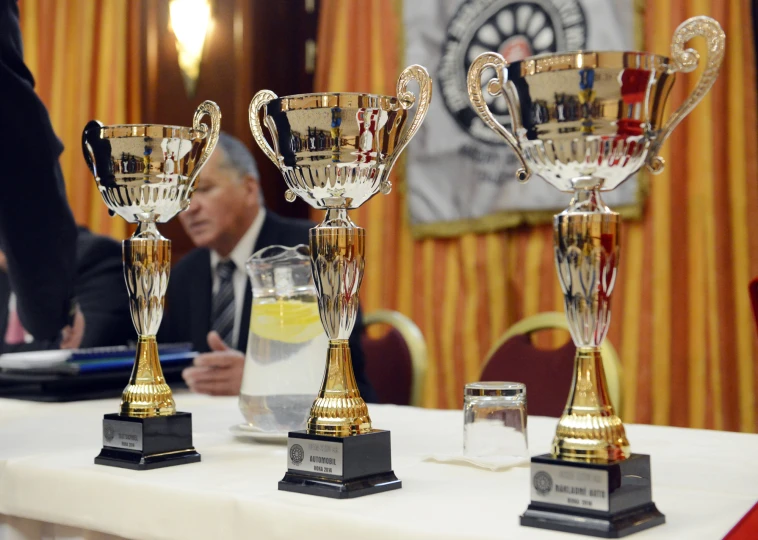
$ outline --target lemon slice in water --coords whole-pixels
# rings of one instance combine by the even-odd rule
[[[317,302],[304,302],[296,300],[282,300],[275,302],[253,304],[250,330],[261,338],[288,343],[302,343],[313,339],[324,332],[320,319]]]

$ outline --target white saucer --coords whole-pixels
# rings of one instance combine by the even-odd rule
[[[287,433],[277,432],[265,432],[251,426],[243,423],[229,427],[231,433],[236,437],[253,440],[257,442],[283,444],[287,442]]]

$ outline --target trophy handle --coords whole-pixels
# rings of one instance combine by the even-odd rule
[[[684,117],[688,115],[710,90],[717,78],[720,67],[724,57],[725,47],[725,34],[718,21],[706,16],[697,16],[684,21],[676,30],[672,39],[671,54],[674,65],[671,71],[688,73],[694,71],[698,65],[700,60],[699,54],[694,48],[684,49],[685,44],[695,37],[699,36],[705,38],[707,45],[707,55],[705,68],[696,86],[690,95],[684,102],[671,116],[656,138],[648,154],[647,167],[654,175],[659,173],[665,168],[665,161],[658,154],[664,142]]]
[[[193,118],[193,130],[204,134],[208,137],[208,141],[193,171],[193,176],[190,185],[193,185],[196,178],[215,148],[220,134],[221,114],[220,109],[216,103],[210,100],[206,100],[198,106]],[[206,115],[210,116],[211,123],[210,133],[208,133],[208,127],[200,121]]]
[[[258,145],[268,158],[279,168],[279,163],[276,154],[266,139],[261,126],[259,113],[261,108],[278,97],[275,93],[269,90],[262,90],[256,93],[249,106],[249,122],[252,133],[255,140]]]
[[[101,122],[97,120],[90,120],[86,125],[82,133],[82,149],[84,158],[88,168],[95,177],[96,175],[94,156],[91,150],[91,146],[88,142],[88,136],[96,129],[98,134],[104,125]],[[109,207],[107,211],[110,217],[115,216],[115,211]]]
[[[274,164],[278,169],[280,166],[277,155],[266,139],[261,126],[260,119],[260,110],[273,100],[279,98],[276,94],[269,90],[262,90],[257,92],[251,101],[249,108],[249,123],[252,134],[257,144],[264,153]],[[289,202],[293,202],[296,198],[296,194],[290,189],[285,190],[285,199]]]
[[[502,93],[505,98],[504,86],[507,78],[506,71],[508,64],[504,57],[497,53],[487,52],[478,56],[469,68],[467,79],[467,89],[471,103],[476,113],[485,123],[489,127],[504,139],[509,146],[513,149],[522,165],[517,171],[516,175],[518,182],[526,182],[531,177],[531,172],[521,152],[518,141],[508,130],[497,121],[489,109],[484,99],[481,85],[483,71],[488,68],[493,68],[497,76],[489,81],[487,88],[492,97]],[[510,101],[506,99],[509,109],[512,109]],[[511,115],[515,114],[511,111]]]
[[[82,147],[83,155],[89,170],[93,174],[95,174],[93,155],[88,143],[88,136],[93,130],[97,130],[99,132],[103,125],[99,120],[90,120],[86,125],[82,133]]]
[[[380,188],[383,194],[389,194],[392,186],[389,180],[389,175],[396,160],[418,130],[428,111],[431,102],[433,86],[431,77],[428,72],[423,66],[415,64],[405,68],[399,76],[397,84],[397,94],[400,105],[404,110],[409,110],[416,102],[416,98],[412,92],[408,90],[408,84],[412,81],[416,81],[419,86],[418,108],[410,126],[400,138],[398,143],[394,150],[384,171],[384,176]]]

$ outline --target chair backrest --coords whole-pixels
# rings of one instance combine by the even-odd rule
[[[551,350],[539,349],[533,345],[530,334],[545,329],[569,329],[564,313],[548,312],[529,317],[513,325],[490,350],[480,376],[481,381],[503,380],[526,383],[527,389],[528,414],[558,417],[563,412],[570,389],[573,373],[574,357],[576,349],[572,341],[556,349]],[[601,353],[610,397],[617,414],[621,416],[622,399],[621,368],[617,353],[607,338],[601,347]]]
[[[758,276],[750,282],[749,287],[749,292],[751,300],[756,327],[758,330]]]
[[[367,330],[371,324],[386,324],[390,326],[389,331],[378,339],[372,339],[366,331],[361,338],[366,361],[365,368],[367,376],[375,390],[380,403],[404,405],[422,406],[427,368],[427,349],[422,333],[412,320],[398,312],[387,310],[377,310],[364,316],[364,326]]]

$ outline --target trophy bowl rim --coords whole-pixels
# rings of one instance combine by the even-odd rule
[[[529,57],[510,63],[508,68],[520,71],[521,76],[531,75],[550,72],[579,70],[584,69],[629,69],[668,70],[673,67],[673,62],[667,56],[639,51],[580,50],[566,52],[546,53]]]
[[[163,138],[178,138],[192,141],[206,138],[207,130],[200,130],[186,126],[163,124],[111,124],[98,126],[101,138],[112,139],[143,138],[149,136],[155,138],[159,138],[158,136],[146,135],[148,128],[160,129],[164,134]],[[172,132],[180,132],[178,137]],[[119,133],[119,131],[127,131],[124,133]],[[166,134],[170,131],[171,135]]]
[[[272,106],[276,107],[275,112],[285,112],[297,110],[330,109],[335,107],[346,108],[380,108],[384,110],[404,110],[399,99],[394,96],[379,94],[352,92],[316,92],[289,95],[277,97],[266,104],[266,113]],[[374,105],[361,103],[361,99],[376,103]]]

